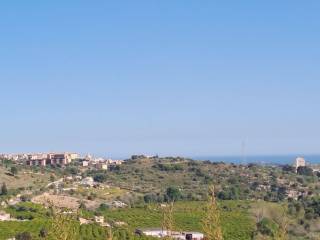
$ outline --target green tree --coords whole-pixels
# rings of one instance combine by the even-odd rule
[[[93,176],[94,180],[94,181],[102,183],[105,181],[106,181],[107,178],[105,174],[99,173]]]
[[[79,205],[79,209],[82,210],[86,210],[86,206],[84,202],[82,200]]]
[[[272,220],[268,218],[262,218],[257,224],[257,230],[262,234],[266,236],[273,237],[275,236],[278,229],[278,225]]]
[[[175,201],[181,198],[181,193],[179,189],[175,187],[168,187],[166,191],[166,194],[168,198],[168,200],[172,202],[173,201]]]
[[[43,227],[40,231],[39,233],[39,237],[42,238],[46,238],[48,236],[48,232],[46,228]]]
[[[297,173],[300,175],[312,176],[314,175],[313,172],[312,168],[311,168],[304,166],[300,166],[299,168],[298,166]]]
[[[52,173],[50,176],[50,181],[53,182],[55,181],[55,177]]]
[[[18,172],[18,171],[17,167],[13,166],[10,168],[10,171],[12,175],[16,175]]]
[[[8,191],[6,183],[4,182],[1,187],[1,195],[7,195],[8,193]]]
[[[32,240],[32,237],[30,233],[28,232],[21,232],[23,233],[18,233],[15,237],[16,240]]]

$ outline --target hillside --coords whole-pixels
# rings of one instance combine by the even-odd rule
[[[182,198],[192,200],[202,200],[206,199],[208,185],[214,184],[217,192],[221,192],[221,194],[225,194],[226,199],[250,199],[251,195],[259,195],[259,193],[254,193],[250,188],[250,183],[258,179],[261,181],[270,181],[270,172],[275,171],[270,167],[252,167],[221,163],[214,163],[207,161],[197,161],[189,159],[179,158],[145,158],[141,159],[129,160],[123,164],[112,170],[107,172],[100,171],[87,171],[85,174],[92,176],[99,174],[104,174],[103,180],[107,183],[145,195],[146,194],[161,195],[165,192],[167,188],[173,186],[181,190]]]

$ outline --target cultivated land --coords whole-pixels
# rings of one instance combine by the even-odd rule
[[[221,225],[225,240],[234,239],[274,239],[285,221],[290,239],[319,239],[320,227],[319,221],[320,217],[320,183],[319,179],[320,175],[308,168],[299,169],[298,173],[290,166],[280,166],[240,165],[217,163],[180,158],[159,158],[155,157],[130,159],[121,165],[105,170],[89,169],[81,166],[81,161],[77,161],[65,168],[53,167],[40,168],[36,167],[27,167],[8,162],[0,166],[1,182],[6,182],[9,192],[0,196],[0,202],[9,204],[2,206],[3,210],[10,213],[14,218],[28,221],[0,222],[0,239],[5,239],[25,230],[36,236],[43,227],[50,229],[49,210],[42,207],[49,204],[64,211],[72,210],[84,218],[94,222],[94,216],[104,216],[105,222],[113,226],[115,233],[119,235],[119,239],[142,239],[134,235],[135,228],[159,228],[162,224],[163,215],[160,205],[174,200],[174,230],[202,231],[202,219],[205,212],[204,205],[208,198],[208,187],[214,184],[221,214]],[[79,239],[105,239],[109,228],[93,223],[80,226],[76,220],[75,224],[77,231],[82,233]],[[9,173],[12,166],[18,167],[18,172],[13,176]],[[83,179],[89,182],[83,184]]]
[[[249,203],[240,201],[227,201],[223,203],[222,218],[222,223],[224,235],[226,239],[235,240],[250,239],[251,234],[254,230],[254,222],[250,216],[248,211]],[[158,206],[154,204],[151,204],[144,207],[125,209],[117,209],[101,210],[100,214],[104,215],[108,222],[123,222],[128,230],[133,231],[137,228],[153,228],[161,226],[162,213]],[[5,239],[21,231],[28,231],[35,235],[39,233],[40,229],[44,226],[49,226],[49,223],[46,219],[46,210],[36,205],[22,203],[21,206],[29,207],[29,209],[36,209],[28,213],[22,211],[18,211],[11,208],[9,211],[13,216],[17,217],[22,216],[27,217],[34,216],[34,220],[23,222],[0,222],[0,240]],[[201,220],[204,213],[203,208],[204,202],[175,202],[174,214],[175,230],[193,230],[202,231]],[[101,233],[101,238],[94,238],[94,236],[82,238],[80,239],[103,239],[104,234],[102,234],[105,229],[97,227]],[[91,212],[84,212],[84,216],[88,216],[94,214]],[[91,231],[90,226],[86,231]]]

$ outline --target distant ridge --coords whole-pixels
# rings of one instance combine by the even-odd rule
[[[298,155],[262,155],[250,156],[246,156],[246,163],[270,164],[293,164],[294,161],[296,157],[300,156],[300,155],[304,157],[308,163],[315,164],[320,164],[320,154],[318,155],[301,155],[296,154]],[[239,164],[243,163],[243,156],[238,155],[240,156],[202,156],[192,157],[193,159],[200,160],[207,160],[215,162],[222,162]]]

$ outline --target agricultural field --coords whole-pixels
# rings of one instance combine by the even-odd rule
[[[98,213],[104,215],[107,222],[123,222],[128,225],[122,226],[124,230],[115,230],[119,234],[130,235],[134,239],[139,237],[133,237],[134,230],[138,228],[142,228],[161,227],[162,213],[158,206],[154,204],[150,204],[143,207],[122,209],[106,209],[98,211]],[[244,240],[251,239],[252,232],[254,231],[254,222],[250,216],[248,210],[249,206],[249,202],[231,201],[225,201],[220,203],[221,209],[221,216],[223,233],[226,240]],[[43,227],[47,228],[51,226],[46,217],[48,211],[39,205],[28,203],[22,203],[15,207],[11,207],[8,211],[13,216],[19,218],[27,218],[31,221],[15,222],[0,222],[0,240],[3,240],[13,236],[17,233],[27,231],[36,236]],[[201,224],[201,220],[204,214],[203,210],[204,202],[178,202],[174,204],[174,221],[175,230],[196,231],[202,231]],[[85,240],[98,239],[104,239],[107,229],[93,224],[87,225],[76,226],[81,234],[81,239]],[[93,216],[93,212],[88,212],[89,215]]]
[[[255,224],[248,211],[250,207],[249,202],[243,201],[224,201],[220,203],[222,228],[225,239],[230,240],[241,240],[250,239],[255,229]],[[133,230],[137,228],[157,228],[161,227],[162,213],[157,205],[151,204],[144,207],[138,208],[106,210],[100,213],[105,216],[107,221],[121,221],[127,224],[130,229]],[[198,202],[194,201],[192,202],[176,202],[174,205],[174,222],[175,230],[192,231],[202,231],[201,223],[204,213],[203,209],[206,202]]]
[[[40,205],[35,204],[28,202],[23,203],[19,203],[18,205],[9,207],[5,210],[14,218],[19,220],[17,221],[10,221],[0,222],[0,240],[7,239],[14,236],[18,233],[25,232],[30,232],[34,239],[39,239],[38,236],[42,229],[46,229],[47,233],[51,231],[51,227],[52,225],[50,215],[50,211]],[[101,227],[95,224],[83,225],[80,226],[79,222],[74,221],[72,224],[78,233],[80,240],[104,240],[106,237],[107,229]],[[52,238],[47,238],[50,240]]]
[[[0,222],[0,240],[4,240],[14,236],[18,233],[25,232],[30,232],[34,239],[38,239],[39,232],[44,228],[46,229],[50,229],[50,223],[44,218],[35,219],[30,221],[18,222],[13,221],[11,222]],[[79,234],[79,240],[106,240],[107,229],[106,229],[94,224],[84,225],[75,224],[74,226],[77,230]],[[55,239],[47,238],[50,240],[54,240]]]

